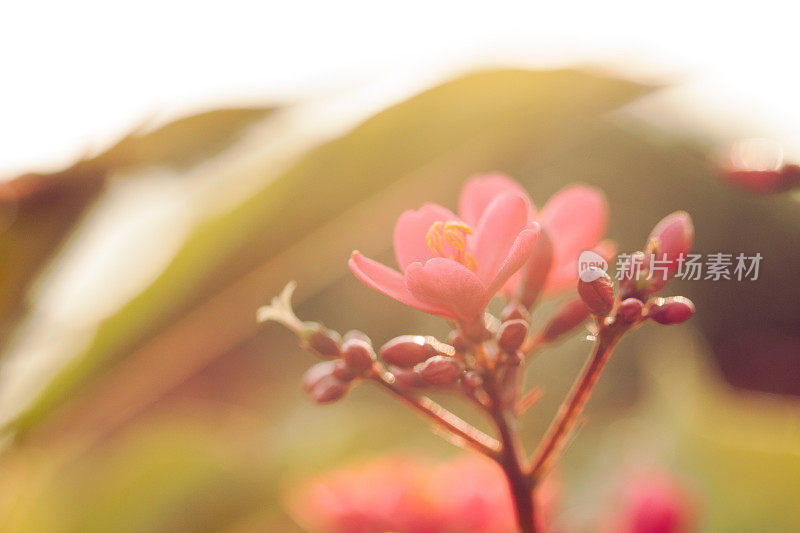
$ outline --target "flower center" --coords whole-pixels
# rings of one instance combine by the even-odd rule
[[[462,264],[472,271],[477,271],[478,266],[473,256],[466,249],[466,236],[472,233],[471,229],[466,223],[455,221],[442,222],[438,221],[431,225],[425,237],[427,245],[433,252],[441,257],[452,259]]]

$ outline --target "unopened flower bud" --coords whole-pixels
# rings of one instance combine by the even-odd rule
[[[370,344],[360,339],[352,338],[345,341],[342,347],[342,360],[355,375],[361,375],[371,369],[376,359],[376,356]]]
[[[336,378],[343,382],[348,382],[354,379],[359,376],[342,360],[341,359],[333,361],[334,365],[332,373]]]
[[[582,300],[593,314],[603,317],[608,315],[613,308],[615,298],[613,282],[606,272],[596,267],[591,267],[583,272],[578,282],[578,292]]]
[[[523,306],[518,304],[508,304],[502,311],[500,317],[503,322],[520,319],[526,321],[524,322],[529,322],[530,318],[530,314],[527,309]]]
[[[525,320],[519,319],[506,321],[502,323],[497,335],[498,345],[502,350],[508,353],[515,353],[525,340],[528,332],[528,324]]]
[[[648,317],[657,322],[664,325],[677,324],[684,322],[690,318],[695,310],[694,304],[688,299],[684,297],[678,296],[679,297],[659,298],[648,307]]]
[[[450,357],[440,355],[432,357],[416,366],[414,370],[425,382],[431,385],[448,385],[454,383],[458,378],[461,370],[457,362]]]
[[[684,211],[677,211],[663,218],[655,227],[648,238],[648,242],[653,242],[658,251],[656,259],[661,260],[663,255],[668,262],[668,272],[672,275],[678,268],[680,263],[689,253],[693,242],[694,234],[694,228],[690,215]]]
[[[306,341],[309,347],[320,355],[327,357],[338,357],[340,354],[341,337],[336,331],[330,330],[318,323],[314,322],[306,322],[304,325],[304,330],[301,337]]]
[[[404,335],[395,338],[386,343],[380,350],[380,357],[387,363],[402,368],[411,368],[420,363],[437,354],[436,349],[422,336]]]
[[[645,305],[638,298],[627,298],[620,303],[617,310],[617,315],[618,319],[630,324],[632,324],[638,321],[642,318],[642,313]]]
[[[309,394],[313,401],[323,404],[335,401],[343,397],[346,393],[348,389],[348,385],[336,377],[334,373],[337,361],[326,361],[312,366],[305,374],[302,381],[304,390]]]
[[[411,369],[406,369],[395,367],[390,368],[390,370],[395,379],[395,383],[401,388],[408,389],[424,386],[428,384],[423,380],[421,376]]]
[[[545,327],[541,337],[546,341],[551,341],[571,331],[582,324],[589,316],[590,312],[588,308],[580,298],[565,303],[558,312],[548,323]]]

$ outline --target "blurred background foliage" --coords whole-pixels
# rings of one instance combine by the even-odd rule
[[[631,111],[632,103],[644,107],[656,88],[593,72],[503,70],[474,73],[433,88],[378,113],[335,138],[317,144],[285,164],[257,157],[261,139],[282,137],[284,107],[218,110],[184,119],[151,131],[141,128],[106,151],[55,174],[29,174],[0,184],[0,289],[0,347],[7,355],[18,341],[40,277],[52,275],[79,230],[114,181],[149,179],[154,169],[169,169],[171,179],[192,179],[200,168],[215,176],[206,186],[214,196],[251,184],[231,207],[205,210],[164,268],[132,298],[100,322],[85,346],[64,345],[58,364],[50,362],[46,382],[8,409],[0,467],[0,531],[295,531],[282,503],[283,491],[302,477],[351,458],[399,449],[444,456],[454,451],[425,430],[424,423],[369,386],[354,390],[349,401],[322,408],[311,405],[299,392],[299,377],[314,359],[297,348],[289,333],[276,326],[257,327],[254,312],[292,278],[298,280],[297,314],[341,331],[361,328],[379,344],[401,333],[446,334],[445,324],[367,290],[350,275],[345,264],[353,248],[392,263],[390,230],[401,211],[431,201],[454,207],[460,185],[472,174],[500,170],[522,181],[538,205],[567,183],[578,181],[602,187],[612,208],[608,234],[625,250],[639,249],[653,224],[672,210],[688,210],[696,222],[696,252],[761,253],[764,258],[758,282],[676,282],[668,291],[692,298],[699,312],[682,328],[642,328],[623,342],[600,383],[581,434],[564,458],[563,522],[584,531],[602,514],[601,502],[625,470],[648,464],[666,465],[691,483],[702,511],[703,531],[795,531],[800,529],[800,357],[800,288],[794,277],[800,261],[800,212],[794,197],[750,197],[719,184],[709,160],[713,141],[665,133]],[[525,438],[532,443],[544,428],[585,357],[588,343],[576,337],[537,359],[529,370],[529,383],[544,383],[546,395],[524,420]],[[471,407],[442,398],[456,413],[475,418]],[[4,365],[3,382],[14,382],[16,364]]]

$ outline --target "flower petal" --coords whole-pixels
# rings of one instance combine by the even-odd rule
[[[437,256],[427,245],[425,237],[433,223],[439,221],[443,222],[459,220],[457,216],[444,207],[436,204],[425,204],[418,210],[408,210],[401,214],[396,223],[394,230],[394,248],[397,261],[401,270],[405,271],[408,265],[414,262],[422,262]]]
[[[463,321],[470,322],[482,314],[490,298],[485,287],[474,273],[463,265],[451,259],[439,258],[432,258],[424,264],[416,263],[409,265],[406,274],[407,287],[415,297],[434,306],[446,308]]]
[[[477,264],[477,273],[483,283],[487,286],[494,280],[507,257],[517,237],[528,225],[528,206],[524,197],[514,192],[504,192],[492,200],[482,216],[475,231],[471,249]]]
[[[572,185],[563,189],[550,198],[540,214],[540,222],[552,238],[554,253],[553,269],[547,283],[548,291],[572,279],[577,279],[577,260],[581,252],[593,248],[605,232],[608,216],[608,207],[603,193],[599,189],[582,185]]]
[[[535,208],[525,189],[518,183],[506,175],[497,173],[472,178],[462,189],[459,200],[459,214],[465,222],[473,227],[476,227],[482,215],[493,199],[505,192],[513,192],[519,194],[525,198],[531,210],[530,217],[535,217]]]
[[[422,301],[416,297],[408,290],[405,279],[402,274],[380,263],[363,256],[360,252],[354,251],[348,263],[353,274],[367,286],[400,302],[428,313],[448,318],[455,318],[455,314],[444,306]]]
[[[539,227],[537,223],[532,223],[529,229],[523,230],[516,238],[505,260],[494,279],[491,282],[488,288],[489,295],[492,296],[501,289],[507,280],[524,265],[533,254],[539,235]]]

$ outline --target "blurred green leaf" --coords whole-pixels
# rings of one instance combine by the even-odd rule
[[[179,170],[184,170],[212,157],[237,142],[246,130],[263,120],[276,109],[268,107],[255,107],[251,108],[234,108],[211,110],[176,120],[152,131],[134,131],[95,159],[107,168],[123,168],[153,166],[167,166]]]
[[[274,108],[218,109],[177,120],[151,132],[139,131],[132,133],[108,150],[92,158],[79,161],[67,169],[52,173],[30,173],[0,184],[0,272],[0,349],[14,321],[25,312],[25,298],[32,283],[58,250],[87,210],[99,196],[111,174],[124,168],[130,178],[136,175],[134,171],[153,166],[169,166],[182,170],[209,158],[238,140],[244,131],[273,112]]]
[[[91,348],[74,359],[16,424],[19,429],[29,429],[98,369],[138,349],[130,368],[158,370],[159,383],[141,388],[135,401],[142,407],[213,359],[244,343],[256,333],[253,311],[281,287],[289,276],[318,273],[318,284],[344,271],[346,256],[339,258],[336,266],[312,259],[348,245],[342,237],[358,234],[360,245],[382,250],[387,242],[376,230],[390,227],[397,208],[397,197],[368,205],[359,203],[392,187],[411,205],[453,196],[458,184],[471,173],[509,167],[509,162],[535,151],[544,154],[559,150],[562,139],[578,135],[597,117],[647,92],[649,88],[626,81],[575,71],[534,72],[526,71],[497,71],[471,75],[430,90],[374,116],[348,134],[315,149],[237,209],[202,226],[157,281],[102,326]],[[362,217],[355,228],[337,217],[358,206]],[[302,245],[302,264],[288,258]],[[95,415],[107,422],[117,417],[114,412]]]

